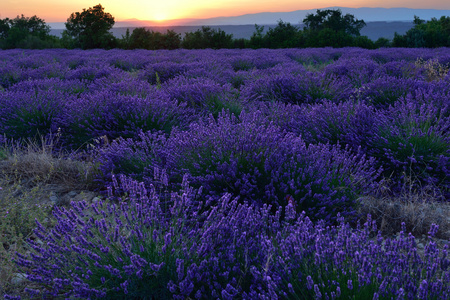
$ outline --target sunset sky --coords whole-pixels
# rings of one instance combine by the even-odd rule
[[[0,18],[13,18],[21,13],[27,16],[36,15],[48,22],[65,22],[72,12],[80,11],[84,8],[88,8],[101,3],[105,10],[113,15],[116,21],[120,21],[134,18],[142,20],[165,20],[185,18],[209,18],[223,16],[235,16],[252,13],[265,12],[285,12],[306,9],[314,9],[334,6],[349,7],[379,7],[390,8],[395,7],[445,9],[450,9],[450,0],[444,0],[342,0],[338,1],[328,0],[250,0],[156,0],[105,0],[101,1],[73,0],[0,0]]]

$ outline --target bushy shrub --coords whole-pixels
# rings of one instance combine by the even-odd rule
[[[75,95],[80,94],[88,90],[86,82],[77,80],[63,80],[59,78],[47,78],[45,79],[37,79],[20,81],[8,89],[9,91],[20,92],[40,91],[51,90],[60,91],[69,95]]]
[[[382,76],[384,77],[377,78],[355,90],[353,97],[358,100],[366,102],[368,104],[372,105],[376,108],[385,109],[394,104],[402,97],[405,97],[409,93],[414,90],[427,87],[427,85],[420,81],[411,79],[405,79],[389,76]]]
[[[68,95],[59,91],[50,90],[46,91],[36,90],[34,91],[6,92],[1,94],[0,109],[0,132],[5,133],[8,138],[18,139],[35,138],[39,135],[45,136],[50,133],[56,133],[58,128],[54,120],[60,116],[65,104],[62,99],[68,100]]]
[[[376,231],[376,225],[369,216],[366,223],[355,231],[338,216],[338,226],[326,226],[321,222],[314,225],[304,213],[296,214],[291,204],[284,211],[285,219],[281,222],[282,208],[273,216],[268,205],[260,208],[240,203],[225,194],[211,210],[201,212],[201,202],[196,201],[199,194],[184,181],[183,189],[171,196],[169,203],[160,200],[156,189],[122,177],[116,187],[126,191],[129,197],[116,199],[115,202],[101,201],[89,205],[84,202],[72,204],[72,209],[58,208],[53,211],[57,222],[54,228],[46,228],[38,222],[35,233],[40,242],[29,241],[32,248],[30,255],[18,255],[16,261],[28,278],[43,289],[25,289],[32,297],[113,298],[166,298],[183,299],[187,297],[200,299],[213,298],[231,299],[239,295],[244,299],[291,297],[308,299],[321,297],[365,299],[398,297],[447,299],[450,294],[450,262],[447,256],[448,246],[441,253],[433,239],[438,227],[432,226],[424,253],[418,254],[414,237],[401,231],[398,240],[384,239],[379,232],[375,240],[371,237]]]
[[[123,70],[129,72],[137,71],[145,67],[147,64],[155,62],[155,59],[146,55],[146,52],[141,50],[134,51],[135,55],[125,55],[122,51],[118,51],[114,54],[110,53],[111,55],[108,60],[108,63],[112,66]],[[115,50],[111,50],[110,52],[115,52]]]
[[[171,100],[163,93],[155,92],[145,98],[141,98],[134,96],[119,95],[111,91],[102,91],[100,92],[87,94],[68,103],[64,115],[59,121],[64,131],[67,135],[68,142],[71,147],[75,147],[86,146],[86,142],[91,142],[94,138],[105,137],[110,142],[115,139],[120,137],[125,138],[136,137],[140,130],[147,131],[163,131],[169,134],[173,126],[186,127],[191,119],[192,113],[189,109]]]
[[[135,177],[139,170],[143,176],[138,179],[151,177],[154,167],[166,169],[171,183],[176,186],[181,180],[183,174],[187,173],[193,185],[197,187],[203,186],[207,197],[215,201],[225,193],[240,197],[241,201],[247,201],[258,205],[269,204],[274,207],[283,206],[290,202],[295,203],[298,210],[304,210],[315,219],[322,218],[332,222],[338,211],[347,216],[353,215],[357,197],[371,188],[378,173],[372,168],[373,160],[365,158],[358,149],[353,155],[349,149],[342,150],[340,146],[320,145],[306,145],[302,139],[290,133],[283,132],[277,126],[257,123],[258,115],[241,113],[239,119],[222,112],[217,119],[211,118],[206,122],[200,121],[191,125],[188,131],[173,131],[169,138],[163,140],[153,135],[141,136],[138,141],[120,140],[102,152],[100,161],[103,174],[131,174]]]
[[[378,159],[383,166],[385,176],[391,179],[395,185],[400,186],[406,181],[415,181],[419,184],[418,189],[422,186],[431,186],[441,191],[444,195],[449,193],[450,157],[450,139],[448,133],[450,126],[450,117],[448,113],[448,106],[442,107],[437,106],[432,103],[421,103],[408,98],[398,102],[385,114],[379,114],[380,123],[378,136],[373,140],[372,149],[369,153]]]
[[[248,71],[252,69],[258,69],[262,70],[270,68],[276,66],[284,61],[281,56],[275,55],[274,51],[265,49],[258,53],[251,50],[245,50],[245,52],[240,55],[234,56],[229,58],[228,61],[231,65],[232,69],[237,72],[240,71]]]
[[[168,80],[184,73],[190,68],[189,64],[185,64],[167,61],[168,62],[162,62],[156,63],[146,66],[140,70],[139,74],[139,78],[145,80],[154,85],[163,83]]]
[[[326,99],[338,102],[349,97],[350,93],[349,85],[347,81],[333,78],[328,78],[312,72],[303,72],[299,74],[292,74],[287,72],[269,76],[264,76],[246,84],[241,90],[241,98],[250,100],[269,101],[279,101],[294,104],[313,103]]]
[[[324,75],[329,76],[334,76],[346,78],[350,81],[350,84],[354,87],[360,87],[364,84],[370,82],[376,73],[375,71],[379,68],[378,64],[372,60],[364,57],[352,58],[341,58],[333,64],[327,65],[324,70]]]
[[[295,202],[299,210],[306,210],[312,217],[332,220],[338,211],[342,211],[344,215],[351,215],[357,196],[372,184],[377,172],[371,167],[372,160],[367,160],[359,153],[353,156],[348,150],[342,151],[339,146],[334,147],[327,145],[306,145],[300,137],[282,131],[275,125],[258,123],[258,115],[242,113],[239,118],[222,113],[217,120],[211,118],[206,122],[191,124],[189,131],[183,132],[173,132],[161,150],[162,163],[159,167],[166,168],[175,182],[180,180],[182,174],[187,173],[195,186],[201,186],[214,198],[220,197],[223,193],[231,193],[242,200],[260,205],[267,203],[274,206],[285,205],[290,201]]]
[[[238,103],[236,92],[229,84],[225,85],[221,85],[210,79],[202,78],[186,78],[182,76],[178,76],[177,78],[167,81],[163,86],[163,90],[168,94],[170,98],[185,104],[190,107],[207,114],[211,113],[216,116],[224,109],[228,109],[232,113],[239,115],[242,109],[240,103]]]
[[[12,64],[5,64],[7,65],[0,66],[0,86],[3,88],[7,88],[11,86],[20,81],[20,78],[22,70],[16,66]]]
[[[99,164],[99,168],[102,173],[98,181],[104,185],[111,185],[111,180],[114,175],[121,174],[125,174],[131,178],[141,181],[148,181],[153,178],[154,168],[157,164],[158,159],[157,154],[160,147],[166,142],[166,137],[159,132],[152,133],[148,132],[145,133],[141,131],[135,139],[127,138],[129,139],[119,138],[115,140],[107,147],[99,150],[96,160]]]
[[[381,75],[387,75],[391,77],[396,77],[402,79],[416,79],[423,80],[423,71],[416,67],[415,63],[410,61],[402,60],[396,60],[394,61],[387,62],[380,66],[378,73]]]
[[[305,107],[302,112],[294,115],[286,127],[291,131],[301,135],[306,142],[315,144],[322,143],[329,143],[333,145],[349,146],[354,152],[361,148],[365,151],[370,147],[370,144],[377,132],[377,117],[376,110],[364,103],[350,100],[339,103],[334,103],[329,101]]]
[[[80,66],[75,69],[68,71],[66,75],[66,78],[70,80],[71,79],[76,79],[81,80],[92,81],[99,78],[106,77],[110,76],[112,72],[113,74],[114,68],[113,68],[106,66],[99,68],[95,66]]]
[[[113,93],[118,95],[131,96],[135,96],[141,98],[146,98],[155,94],[158,90],[157,86],[155,86],[144,80],[137,80],[138,74],[134,73],[123,72],[116,69],[114,72],[107,77],[103,77],[96,79],[92,81],[82,81],[86,86],[87,90],[91,93],[106,92]]]

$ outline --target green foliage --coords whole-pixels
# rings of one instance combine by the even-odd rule
[[[362,48],[367,49],[374,49],[376,48],[375,43],[366,36],[358,36],[353,39],[353,46]]]
[[[163,41],[164,49],[169,49],[169,50],[181,48],[181,35],[176,33],[174,30],[167,30],[166,34],[164,35],[163,36]]]
[[[425,23],[425,21],[421,19],[417,16],[415,14],[413,23],[416,25],[420,25],[424,23]]]
[[[303,21],[305,27],[303,31],[306,39],[306,47],[339,47],[354,46],[371,49],[374,47],[373,42],[368,39],[363,37],[356,39],[354,37],[360,37],[360,31],[366,24],[363,20],[359,20],[350,14],[342,15],[342,11],[338,10],[317,10],[317,14],[308,14]]]
[[[380,38],[376,40],[374,44],[375,48],[386,48],[391,47],[391,43],[389,39],[381,37]]]
[[[290,24],[289,22],[284,23],[282,20],[279,20],[277,26],[273,28],[270,28],[264,37],[263,42],[263,46],[266,48],[288,48],[301,47],[303,44],[303,37],[301,32],[299,28]]]
[[[401,35],[396,32],[392,41],[392,47],[395,47],[402,48],[407,46],[406,39],[406,37],[402,35]]]
[[[307,14],[303,21],[305,25],[305,31],[311,31],[316,32],[320,31],[324,29],[330,29],[335,32],[343,32],[352,36],[360,36],[360,30],[367,24],[362,20],[357,20],[354,16],[350,14],[342,15],[342,11],[339,9],[337,10],[317,10],[316,14]]]
[[[300,29],[296,26],[294,26],[288,22],[284,22],[281,20],[279,20],[277,26],[268,30],[265,34],[263,34],[264,26],[260,26],[255,24],[255,30],[248,42],[248,47],[255,49],[262,48],[269,48],[273,49],[280,48],[291,48],[300,47],[304,46],[304,40],[303,35]]]
[[[126,35],[121,37],[123,38],[119,42],[119,47],[126,49],[145,49],[149,50],[166,49],[176,49],[180,48],[181,43],[181,39],[180,34],[175,33],[173,30],[167,30],[166,34],[145,29],[143,26],[139,28],[135,28],[130,36],[128,28]]]
[[[10,19],[8,18],[4,18],[6,19],[0,19],[0,39],[2,39],[6,38],[10,29],[10,22],[9,24]]]
[[[184,37],[182,41],[181,46],[186,49],[204,49],[209,48],[213,49],[228,48],[233,48],[233,38],[232,34],[226,34],[223,30],[219,29],[213,29],[207,26],[202,26],[202,28],[194,32],[187,32]]]
[[[247,39],[241,38],[239,39],[235,39],[233,40],[233,44],[232,48],[236,48],[241,49],[248,48],[250,47],[249,42]]]
[[[130,49],[134,49],[138,48],[145,49],[154,49],[159,48],[159,44],[161,43],[161,34],[158,32],[149,31],[147,30],[143,27],[139,28],[135,28],[132,33],[130,37]]]
[[[73,46],[85,49],[100,48],[113,48],[116,44],[116,40],[114,37],[109,31],[113,26],[115,22],[114,17],[109,13],[104,12],[104,8],[99,4],[92,8],[84,9],[81,13],[79,12],[72,13],[65,24],[66,28],[66,39],[73,38]]]
[[[336,32],[329,28],[325,28],[317,32],[306,32],[306,47],[333,47],[337,48],[349,46],[353,45],[353,37],[346,33],[342,31]]]
[[[59,39],[57,37],[49,35],[50,27],[41,19],[36,16],[28,17],[22,15],[12,19],[7,18],[5,19],[0,19],[0,48],[8,49],[17,48],[38,49],[60,47]]]
[[[416,16],[414,18],[414,27],[409,30],[403,35],[396,34],[393,43],[395,47],[425,47],[429,48],[446,47],[450,47],[450,17],[442,16],[440,19],[434,18],[427,22]]]
[[[263,46],[263,40],[264,34],[263,36],[264,26],[260,26],[256,24],[255,25],[255,30],[250,39],[249,43],[251,48],[257,49],[258,48],[262,48]]]
[[[123,35],[122,34],[122,38],[118,40],[118,47],[122,49],[131,49],[131,37],[129,28],[127,28],[125,36]]]

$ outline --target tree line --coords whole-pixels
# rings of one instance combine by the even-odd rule
[[[366,36],[361,36],[360,31],[366,24],[363,20],[359,20],[350,14],[343,15],[342,10],[317,10],[315,14],[307,14],[303,20],[304,28],[280,20],[275,27],[270,28],[264,33],[264,26],[255,25],[255,30],[249,39],[235,39],[232,34],[228,34],[222,30],[205,26],[193,32],[186,33],[183,37],[172,30],[168,30],[164,33],[156,32],[142,27],[134,29],[131,33],[128,29],[125,35],[120,38],[114,37],[110,31],[115,23],[114,17],[99,4],[91,8],[84,9],[80,12],[74,12],[68,18],[61,39],[50,34],[50,27],[41,19],[35,16],[29,18],[22,15],[12,19],[0,19],[0,48],[5,49],[18,48],[39,49],[48,48],[89,49],[98,48],[147,49],[151,50],[164,49],[246,48],[296,48],[319,47],[359,47],[369,49],[384,47],[450,47],[450,17],[433,18],[429,21],[425,21],[415,16],[414,21],[414,27],[402,35],[396,33],[392,41],[385,38],[380,38],[376,41],[372,41]]]

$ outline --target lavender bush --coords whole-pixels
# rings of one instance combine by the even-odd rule
[[[187,78],[180,76],[166,82],[161,88],[168,94],[170,98],[185,104],[187,106],[203,112],[211,113],[216,116],[224,109],[228,109],[233,113],[238,115],[242,110],[241,105],[236,98],[237,93],[229,84],[221,85],[210,79],[204,78]]]
[[[30,289],[30,297],[53,298],[205,298],[384,299],[449,299],[449,276],[448,245],[439,250],[433,238],[437,228],[433,226],[423,253],[415,247],[416,240],[403,229],[397,240],[384,240],[369,217],[366,224],[357,227],[354,221],[361,196],[376,196],[380,186],[396,197],[406,186],[409,192],[433,191],[435,200],[449,201],[450,137],[450,83],[448,49],[324,49],[197,50],[153,51],[91,50],[87,51],[52,49],[39,51],[19,50],[0,51],[0,138],[13,144],[40,135],[53,135],[57,132],[63,147],[74,151],[70,157],[89,158],[98,170],[99,190],[110,190],[109,200],[93,203],[73,203],[73,208],[55,208],[56,228],[48,228],[38,225],[32,255],[18,256],[17,263],[40,288],[39,292]]]
[[[274,216],[270,212],[270,206],[256,207],[246,204],[240,204],[225,194],[211,210],[198,213],[202,205],[196,199],[200,192],[190,188],[185,180],[181,192],[172,193],[169,203],[161,202],[156,189],[122,177],[116,187],[126,190],[130,196],[114,200],[112,190],[110,196],[113,202],[103,201],[89,205],[85,202],[73,203],[71,209],[59,208],[53,211],[58,224],[51,230],[37,223],[35,233],[42,243],[30,242],[33,250],[29,256],[18,255],[17,261],[29,279],[41,285],[42,289],[26,289],[32,297],[110,298],[126,297],[147,299],[163,297],[204,299],[213,298],[231,299],[237,297],[248,299],[260,298],[341,299],[347,298],[362,299],[372,298],[445,299],[450,296],[450,262],[447,256],[448,246],[441,252],[432,239],[438,227],[431,228],[427,245],[423,254],[418,254],[414,237],[401,232],[398,240],[383,239],[380,234],[372,238],[377,226],[369,217],[364,225],[353,230],[340,216],[338,226],[325,227],[322,222],[314,224],[302,213],[297,215],[292,205],[285,206],[285,221],[279,220],[283,209],[279,208]]]
[[[36,93],[40,91],[46,91],[50,90],[59,91],[66,93],[70,95],[78,95],[89,90],[86,82],[81,81],[77,80],[65,80],[58,78],[46,78],[44,79],[36,79],[21,81],[17,83],[8,89],[8,91],[15,92],[26,92],[35,91]]]
[[[139,130],[150,131],[163,131],[169,134],[173,126],[185,127],[192,118],[192,111],[184,105],[178,105],[178,103],[171,100],[163,93],[158,93],[156,90],[145,98],[117,94],[112,91],[103,91],[101,92],[88,94],[67,103],[65,112],[59,120],[69,139],[68,142],[74,148],[82,146],[89,142],[94,138],[105,136],[109,142],[120,137],[124,138],[137,137]]]
[[[335,78],[324,78],[324,76],[309,72],[303,72],[299,74],[285,73],[275,75],[265,76],[256,80],[250,84],[241,89],[242,93],[242,98],[246,99],[264,101],[278,101],[286,103],[298,104],[307,103],[313,103],[325,99],[332,100],[338,102],[350,96],[349,83]]]
[[[353,155],[350,150],[341,150],[339,146],[321,145],[306,145],[302,139],[290,133],[283,132],[275,125],[258,124],[258,113],[250,114],[242,113],[239,118],[223,113],[216,120],[211,117],[205,122],[193,123],[188,131],[173,131],[169,138],[161,143],[155,143],[155,135],[143,136],[139,142],[134,143],[130,140],[119,140],[110,149],[106,149],[101,153],[102,170],[104,174],[120,173],[126,171],[124,166],[142,166],[134,169],[149,177],[154,166],[167,169],[171,181],[175,183],[180,181],[184,173],[188,174],[190,179],[195,186],[202,186],[210,197],[217,199],[224,193],[240,196],[241,200],[256,204],[260,206],[264,203],[270,204],[274,207],[284,206],[290,201],[316,219],[322,218],[332,222],[339,211],[348,216],[353,215],[357,197],[372,188],[378,173],[373,167],[373,159],[368,159],[357,149]],[[146,169],[144,163],[151,163]]]
[[[16,139],[20,139],[35,138],[39,135],[45,136],[51,133],[56,133],[58,129],[55,121],[60,115],[65,103],[60,100],[63,98],[69,99],[69,96],[59,91],[50,90],[46,91],[37,90],[33,91],[5,92],[1,94],[0,109],[0,131],[9,138]]]
[[[407,179],[412,178],[420,184],[437,187],[447,199],[449,190],[450,160],[450,137],[448,133],[450,126],[450,118],[448,114],[448,106],[440,108],[432,103],[422,104],[412,101],[405,100],[396,103],[387,113],[380,117],[379,133],[372,143],[373,148],[369,152],[372,156],[376,157],[381,161],[387,176],[391,176],[396,184],[403,182]]]
[[[284,125],[292,131],[302,136],[305,141],[315,144],[322,143],[329,143],[333,145],[340,144],[344,146],[348,145],[352,149],[356,151],[361,147],[366,153],[371,142],[377,133],[377,114],[373,107],[361,102],[347,101],[339,103],[334,103],[327,100],[322,103],[303,107],[303,111],[298,113],[293,116],[288,124]]]

